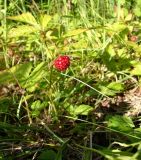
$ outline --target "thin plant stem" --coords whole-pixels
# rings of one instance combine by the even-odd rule
[[[67,77],[71,78],[85,85],[93,90],[103,96],[109,98],[109,97],[96,89],[88,84],[76,78],[63,73],[60,74],[63,75]]]
[[[25,3],[24,5],[24,0],[20,0],[23,11],[26,12]]]
[[[104,129],[106,129],[112,132],[114,132],[122,134],[126,136],[140,140],[141,140],[141,137],[127,133],[114,129],[107,127],[103,125],[98,124],[96,123],[81,119],[69,116],[62,116],[61,114],[61,117],[64,117],[69,119],[76,120],[81,122],[85,122],[85,123],[100,127]]]
[[[64,141],[59,137],[46,125],[42,122],[41,123],[48,132],[57,140],[61,143],[65,143],[65,141]]]

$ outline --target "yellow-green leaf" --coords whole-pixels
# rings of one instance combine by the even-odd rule
[[[45,30],[46,29],[49,22],[52,18],[50,15],[45,14],[40,16],[40,21],[42,30]]]
[[[26,82],[23,86],[25,88],[29,91],[32,92],[39,86],[37,85],[40,80],[45,76],[47,72],[44,70],[45,64],[46,63],[42,62],[41,63],[37,65],[37,67],[33,70],[29,76],[27,81]]]
[[[88,29],[76,29],[71,31],[70,31],[63,36],[64,37],[69,37],[78,35],[84,32],[88,31]]]
[[[111,82],[107,87],[112,90],[116,91],[120,91],[124,90],[124,85],[122,83],[118,82]]]
[[[141,46],[140,46],[134,42],[128,41],[125,43],[130,47],[134,49],[134,51],[139,52],[141,52]]]
[[[16,16],[11,16],[6,18],[9,19],[21,22],[27,23],[35,26],[39,26],[36,20],[33,15],[29,12],[25,12],[27,13],[21,13],[23,14]]]
[[[103,85],[99,86],[100,92],[101,92],[105,95],[112,96],[116,95],[117,92],[114,90],[110,89],[106,86],[101,86]]]
[[[141,74],[141,63],[137,63],[139,64],[134,65],[134,67],[131,71],[131,73],[130,71],[131,75],[136,75],[140,76]]]
[[[10,38],[14,38],[22,36],[30,36],[28,35],[34,32],[38,31],[38,29],[33,26],[25,25],[19,25],[21,26],[17,26],[17,28],[13,28],[9,31],[8,36]]]
[[[32,64],[29,62],[30,63],[21,64],[14,66],[11,68],[0,72],[0,84],[5,84],[9,82],[17,82],[17,81],[19,82],[23,81],[28,77],[30,72],[32,68]]]
[[[76,106],[75,110],[74,111],[74,115],[88,115],[88,114],[92,109],[93,111],[93,107],[92,106],[81,104],[83,105]]]

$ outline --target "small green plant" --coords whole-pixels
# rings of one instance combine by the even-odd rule
[[[48,1],[43,0],[33,1],[22,0],[18,1],[12,1],[5,0],[0,2],[0,17],[1,21],[0,30],[0,106],[0,159],[37,159],[42,160],[46,159],[63,160],[73,159],[82,160],[102,159],[117,160],[132,159],[136,160],[141,159],[140,148],[141,135],[140,125],[141,103],[140,98],[141,66],[140,59],[141,45],[140,40],[141,34],[140,12],[140,2],[121,0],[112,1],[86,0],[82,1],[78,0]]]

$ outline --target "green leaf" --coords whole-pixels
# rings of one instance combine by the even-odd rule
[[[29,91],[32,92],[37,88],[37,84],[41,81],[41,79],[48,73],[44,70],[45,64],[46,63],[42,62],[41,63],[37,65],[37,67],[33,70],[29,76],[28,80],[26,82],[23,86],[25,88]]]
[[[40,22],[42,30],[45,30],[46,29],[49,22],[52,18],[50,15],[44,14],[45,15],[41,15],[40,18]]]
[[[55,160],[56,158],[56,152],[52,150],[46,150],[42,152],[39,157],[38,160]]]
[[[29,36],[30,34],[38,31],[38,29],[33,26],[25,25],[19,25],[21,26],[17,26],[17,28],[13,28],[9,31],[8,36],[10,38],[14,38],[22,36]]]
[[[119,91],[123,91],[124,89],[124,85],[122,83],[118,82],[112,82],[106,86],[110,89],[113,90],[114,90],[118,92]]]
[[[39,73],[40,75],[40,71],[44,69],[45,65],[45,62],[41,62],[41,63],[37,65],[35,69],[34,69],[30,75],[30,78],[34,78],[33,79],[37,77],[38,75]]]
[[[87,29],[78,29],[70,31],[63,36],[64,38],[69,37],[75,36],[87,31],[89,30]]]
[[[27,13],[21,13],[23,14],[16,16],[12,16],[6,18],[17,21],[22,22],[36,26],[39,26],[36,20],[33,15],[29,12],[25,12]]]
[[[111,34],[111,32],[117,33],[116,34],[121,32],[126,29],[127,29],[127,25],[126,25],[122,23],[117,22],[112,24],[107,24],[107,28]]]
[[[135,127],[130,117],[123,116],[117,115],[113,116],[106,117],[108,118],[108,127],[119,131],[126,132],[132,131],[133,127]]]
[[[35,118],[39,116],[40,115],[40,111],[38,110],[33,110],[31,113],[32,117]]]
[[[0,84],[4,84],[10,82],[18,82],[16,81],[20,82],[24,80],[28,77],[30,72],[32,68],[32,63],[26,63],[24,64],[19,64],[11,68],[0,72]]]
[[[34,110],[38,110],[37,107],[38,109],[41,104],[40,100],[36,100],[38,101],[33,102],[31,106],[31,109]]]
[[[5,83],[10,82],[14,80],[12,75],[11,74],[8,70],[4,70],[6,71],[1,71],[0,74],[0,84],[7,84]]]
[[[136,52],[140,52],[139,53],[141,52],[141,47],[137,44],[136,43],[131,41],[127,41],[126,44],[130,47]]]
[[[106,50],[107,50],[107,51],[110,56],[110,58],[115,56],[116,54],[115,50],[114,49],[113,45],[109,45]]]
[[[99,86],[100,92],[101,92],[105,95],[109,96],[113,96],[116,95],[117,92],[108,88],[105,86]]]
[[[124,90],[124,85],[122,83],[118,82],[112,82],[108,84],[106,82],[104,83],[99,83],[98,86],[99,90],[100,88],[100,92],[102,92],[104,94],[109,96],[113,96],[117,94],[118,93],[119,93]]]
[[[30,72],[32,68],[33,67],[31,62],[27,62],[29,63],[21,64],[17,65],[11,68],[9,71],[12,75],[13,77],[20,81],[22,80],[26,80],[24,79],[28,78]]]
[[[132,67],[134,67],[130,72],[131,75],[135,75],[140,76],[141,74],[141,63],[140,62],[136,64]]]
[[[74,115],[74,107],[76,106],[72,105],[67,105],[66,104],[65,109],[69,114]]]
[[[141,16],[141,8],[137,6],[136,6],[133,11],[136,16],[139,17]]]
[[[93,110],[93,106],[92,108],[91,106],[82,104],[83,105],[76,106],[76,108],[74,110],[74,115],[88,115],[89,112]]]
[[[45,100],[42,104],[40,100],[36,100],[38,101],[34,101],[31,106],[31,109],[34,110],[41,110],[45,108],[48,104],[47,100],[46,102]]]

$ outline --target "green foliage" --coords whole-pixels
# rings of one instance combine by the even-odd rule
[[[1,76],[0,80],[0,84],[6,84],[4,83],[14,82],[16,83],[17,81],[20,82],[24,81],[29,75],[30,72],[32,68],[32,63],[28,62],[30,63],[21,64],[14,66],[9,69],[5,70],[0,73],[0,78]]]
[[[91,110],[92,112],[93,108],[92,106],[81,104],[83,105],[76,106],[78,105],[73,106],[71,105],[66,107],[66,109],[70,115],[71,115],[75,117],[79,116],[77,115],[82,115],[87,116],[90,112]]]
[[[135,15],[138,17],[141,17],[141,13],[140,12],[141,8],[141,4],[140,0],[137,0],[136,3],[134,10],[133,10]]]
[[[141,4],[140,0],[135,1],[131,0],[118,0],[114,1],[104,0],[86,0],[82,1],[78,0],[48,1],[43,0],[33,1],[22,0],[10,1],[5,0],[0,2],[0,18],[1,22],[0,31],[0,118],[1,121],[0,126],[0,159],[19,159],[60,160],[70,158],[74,153],[76,159],[82,159],[89,160],[93,158],[98,159],[105,158],[111,160],[141,159],[140,146],[141,137],[140,120],[139,116],[141,112],[139,105],[127,97],[135,97],[135,102],[140,94],[140,87],[138,91],[129,90],[140,86],[141,66],[140,60],[141,46],[140,40],[141,36],[141,25],[140,21],[141,15]],[[59,55],[65,55],[69,56],[71,62],[70,66],[66,71],[61,73],[53,67],[54,59]],[[128,117],[124,115],[128,110],[133,113],[134,108],[137,109],[136,115],[130,114]],[[104,136],[96,137],[97,132],[99,136],[101,133],[106,134],[106,139]],[[118,109],[124,109],[125,107],[126,112],[122,111],[119,116]],[[134,91],[135,95],[131,94]]]
[[[89,29],[78,29],[70,31],[63,36],[64,38],[69,37],[75,36],[87,31]]]
[[[134,68],[132,69],[130,73],[132,74],[130,75],[136,75],[140,76],[141,74],[141,63],[139,62],[135,64],[134,63]]]
[[[27,12],[28,13],[22,13],[21,15],[8,17],[8,19],[14,20],[17,21],[22,22],[33,25],[34,26],[38,26],[38,24],[36,20],[31,13]]]
[[[115,82],[107,83],[106,81],[104,82],[99,82],[97,85],[97,86],[101,93],[103,93],[105,95],[110,96],[114,96],[118,93],[121,93],[124,89],[124,84],[120,82]]]
[[[41,103],[42,102],[38,100],[36,101],[31,104],[32,114],[33,117],[38,117],[41,111],[48,106],[48,102],[45,101]]]
[[[18,26],[16,28],[12,28],[10,31],[8,36],[10,37],[8,38],[15,38],[23,36],[27,36],[27,37],[31,34],[38,31],[35,27],[27,25],[22,25]]]
[[[33,92],[38,86],[37,87],[37,83],[41,82],[47,73],[47,71],[45,71],[45,63],[44,62],[40,62],[42,63],[38,64],[30,74],[28,77],[28,78],[23,85],[23,87],[27,89],[29,92]]]
[[[130,117],[115,115],[117,116],[114,116],[108,117],[108,127],[122,132],[127,132],[128,133],[133,130],[134,126],[135,127]]]

